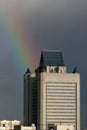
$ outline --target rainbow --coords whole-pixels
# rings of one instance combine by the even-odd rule
[[[35,42],[30,38],[28,33],[26,29],[25,31],[25,27],[20,20],[20,17],[18,20],[16,15],[16,18],[15,15],[11,16],[10,14],[10,17],[6,17],[9,15],[5,16],[3,12],[1,15],[0,13],[0,16],[2,20],[2,25],[6,34],[5,36],[6,36],[8,40],[7,44],[9,44],[5,46],[8,46],[11,50],[12,48],[12,54],[16,60],[16,63],[18,64],[16,64],[18,68],[22,70],[23,72],[25,71],[28,66],[32,72],[33,71],[37,64],[39,55],[39,46],[38,48],[36,44],[35,46]]]

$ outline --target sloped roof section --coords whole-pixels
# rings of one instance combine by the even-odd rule
[[[53,66],[64,66],[63,57],[62,56],[62,52],[58,50],[44,50],[43,52],[42,50],[40,62],[40,67]]]
[[[28,67],[25,73],[26,74],[31,73],[29,68]]]

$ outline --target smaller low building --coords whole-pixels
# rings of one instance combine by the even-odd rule
[[[60,125],[55,125],[55,130],[74,130],[74,126],[72,125],[66,125],[62,124]]]
[[[32,126],[21,126],[21,130],[36,130],[36,128],[34,124],[30,125]]]
[[[50,124],[48,128],[48,130],[75,130],[74,126],[72,125],[60,124],[61,125],[57,124]]]
[[[23,126],[21,125],[21,121],[15,120],[13,121],[3,120],[1,121],[0,122],[0,130],[36,130],[36,128],[34,124],[33,124],[30,126]]]
[[[3,120],[1,121],[0,122],[0,130],[2,129],[5,130],[3,129],[8,130],[14,130],[14,126],[18,125],[16,126],[21,125],[21,121],[15,120],[11,121],[7,120]]]

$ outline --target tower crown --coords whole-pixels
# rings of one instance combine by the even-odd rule
[[[63,57],[62,56],[62,52],[59,50],[43,50],[41,53],[40,66],[64,66]]]
[[[51,72],[60,73],[65,73],[66,72],[66,68],[63,61],[62,52],[59,50],[43,50],[41,53],[41,55],[39,69],[40,72],[50,72],[53,73]]]

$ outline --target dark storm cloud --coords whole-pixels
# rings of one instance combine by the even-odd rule
[[[86,95],[87,87],[86,89],[87,83],[86,77],[87,71],[87,62],[86,58],[87,52],[87,0],[7,0],[10,2],[9,3],[4,0],[1,0],[2,10],[6,11],[6,9],[9,13],[14,13],[20,16],[22,21],[24,22],[26,30],[32,35],[32,37],[36,39],[41,49],[59,49],[63,51],[63,55],[65,64],[68,66],[68,70],[72,73],[74,66],[77,66],[79,73],[80,71],[81,77],[81,120],[82,128],[87,128],[87,94]],[[14,74],[13,68],[14,68],[12,63],[14,59],[11,59],[11,56],[8,60],[7,54],[11,55],[11,51],[7,50],[5,46],[6,42],[6,41],[3,37],[2,40],[0,40],[0,76],[0,98],[0,103],[1,101],[0,110],[1,111],[0,116],[1,118],[6,117],[5,114],[9,118],[13,118],[22,119],[22,109],[23,101],[22,99],[23,95],[22,90],[23,92],[23,77],[22,72],[21,76],[15,73]],[[3,108],[7,108],[8,109],[4,112]],[[2,33],[0,33],[0,39],[1,39],[2,35]],[[9,109],[9,105],[11,106]],[[12,67],[12,69],[9,68]],[[20,113],[19,111],[20,108]],[[13,8],[13,12],[12,11]]]

